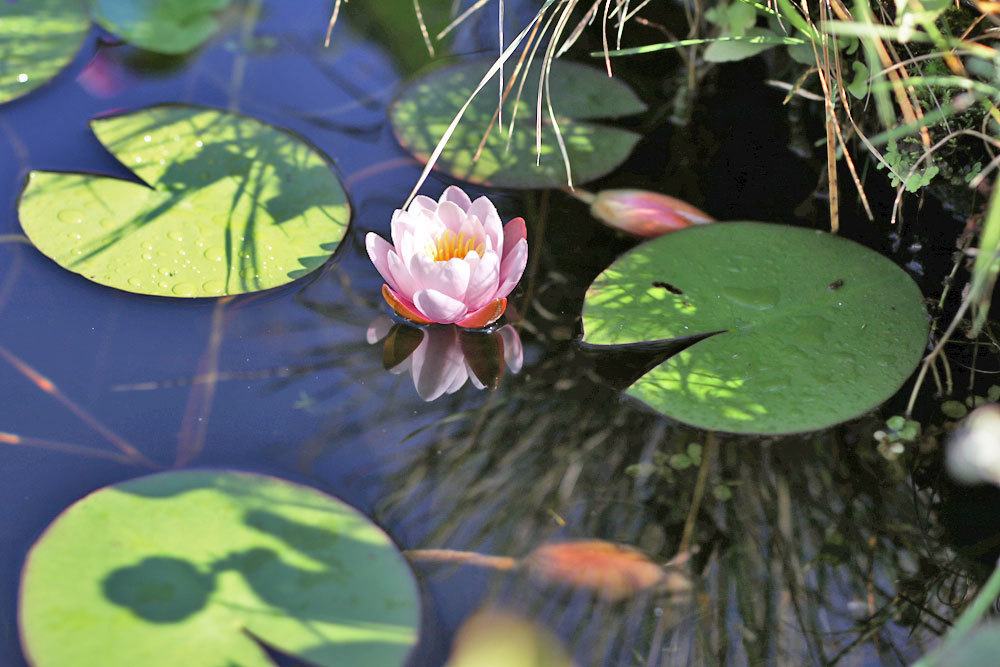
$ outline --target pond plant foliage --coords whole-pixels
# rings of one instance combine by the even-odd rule
[[[6,0],[0,3],[0,105],[29,93],[48,82],[72,62],[84,44],[92,21],[135,47],[160,54],[180,55],[196,49],[215,35],[219,28],[219,14],[231,4],[232,0]]]
[[[89,31],[90,22],[84,0],[18,0],[0,2],[0,104],[25,95],[51,80],[74,59]]]
[[[885,401],[898,390],[920,360],[926,344],[928,322],[921,293],[910,277],[891,261],[858,244],[824,232],[755,222],[733,222],[693,227],[646,242],[619,258],[591,284],[583,307],[583,342],[590,346],[618,346],[654,342],[687,342],[691,345],[650,370],[627,389],[627,393],[669,417],[706,429],[737,433],[779,434],[815,430],[851,419]]]
[[[557,60],[552,64],[546,93],[553,106],[553,116],[542,118],[534,106],[539,97],[539,79],[543,74],[541,63],[533,63],[523,74],[522,84],[507,86],[502,114],[498,114],[497,97],[481,93],[476,96],[434,167],[463,181],[503,188],[540,189],[566,186],[568,174],[558,146],[564,145],[574,182],[584,183],[608,174],[627,159],[641,136],[633,132],[596,122],[645,112],[646,106],[627,85],[590,66]],[[437,69],[411,82],[399,95],[389,113],[399,143],[421,161],[426,162],[453,119],[487,71],[493,61],[475,60]]]
[[[24,651],[35,667],[137,667],[215,667],[226,664],[263,667],[274,664],[264,646],[317,666],[390,667],[403,664],[416,642],[420,616],[418,589],[408,564],[383,531],[346,504],[315,489],[258,474],[213,470],[157,473],[100,489],[63,511],[32,548],[24,569],[20,597],[20,622]]]
[[[331,256],[347,230],[350,212],[346,194],[326,158],[308,143],[288,132],[244,116],[201,107],[164,105],[95,120],[90,124],[99,141],[137,176],[140,182],[98,175],[32,171],[18,206],[21,225],[36,247],[62,266],[100,284],[135,293],[179,297],[211,297],[257,291],[283,285],[316,269]]]

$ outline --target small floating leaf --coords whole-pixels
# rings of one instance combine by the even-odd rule
[[[83,0],[2,0],[0,4],[0,103],[4,103],[32,91],[50,80],[73,60],[89,30],[90,22]]]
[[[503,113],[504,127],[492,126],[498,100],[496,93],[481,92],[474,100],[435,167],[464,181],[499,187],[536,189],[565,186],[567,178],[555,135],[543,101],[543,122],[541,164],[536,166],[536,106],[541,65],[537,61],[531,68],[519,101],[515,106],[518,84],[510,91]],[[645,111],[645,106],[628,86],[591,67],[556,59],[551,68],[551,99],[569,157],[575,183],[583,183],[606,175],[626,160],[639,138],[635,133],[590,122],[594,119],[626,116]],[[426,161],[456,114],[489,68],[491,61],[477,60],[436,70],[416,80],[403,90],[390,112],[393,127],[400,144],[420,160]],[[492,128],[478,161],[474,156],[487,129]],[[507,129],[516,110],[515,130],[508,149]]]
[[[20,620],[25,652],[35,667],[219,667],[224,665],[273,666],[261,643],[315,666],[389,667],[402,664],[416,641],[420,598],[405,560],[382,531],[351,507],[314,489],[261,475],[222,471],[184,471],[152,475],[101,489],[68,508],[46,531],[29,553],[21,588]]]
[[[584,342],[600,346],[666,339],[682,340],[717,332],[677,353],[637,380],[626,392],[657,410],[680,421],[708,429],[739,433],[780,434],[818,429],[853,418],[889,398],[912,372],[925,347],[928,325],[920,291],[905,272],[883,256],[845,239],[812,230],[750,222],[696,226],[644,243],[618,260],[595,280],[587,293],[583,311]]]
[[[524,560],[523,565],[530,574],[545,582],[590,589],[606,600],[615,601],[626,599],[644,591],[664,588],[667,583],[676,584],[677,578],[640,552],[630,547],[600,540],[581,540],[544,545],[534,550]]]
[[[131,292],[162,296],[203,297],[252,292],[285,284],[317,268],[328,259],[346,232],[350,212],[345,192],[323,156],[299,138],[287,132],[246,117],[205,108],[182,106],[159,106],[91,122],[98,139],[146,184],[97,175],[32,171],[22,196],[19,211],[22,227],[39,250],[63,266],[95,282]]]
[[[219,28],[217,14],[228,6],[232,0],[93,0],[92,12],[95,21],[104,28],[133,45],[146,50],[164,54],[175,55],[186,53],[196,48],[213,36]]]

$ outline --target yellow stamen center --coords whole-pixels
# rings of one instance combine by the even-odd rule
[[[475,251],[478,255],[483,256],[484,246],[482,242],[477,243],[475,238],[462,233],[457,234],[450,230],[445,230],[428,249],[428,254],[436,261],[441,262],[456,258],[463,258],[471,251]]]

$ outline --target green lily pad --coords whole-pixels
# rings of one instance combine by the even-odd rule
[[[214,36],[219,27],[217,15],[230,4],[232,0],[92,0],[92,13],[95,21],[104,28],[122,38],[130,44],[146,50],[169,55],[184,54],[196,48]]]
[[[0,104],[29,93],[50,80],[71,62],[81,47],[89,30],[90,22],[83,0],[3,0],[0,4]]]
[[[840,237],[812,230],[751,222],[736,222],[692,227],[642,244],[620,258],[598,277],[587,292],[583,310],[584,342],[597,345],[617,345],[644,341],[692,339],[693,344],[643,375],[626,392],[672,418],[703,428],[736,433],[778,434],[814,430],[848,420],[886,400],[899,389],[921,358],[928,334],[928,321],[919,289],[905,272],[880,254]]]
[[[516,84],[504,105],[504,129],[493,128],[478,160],[472,159],[497,109],[499,84],[490,85],[483,89],[470,106],[435,167],[460,180],[497,187],[539,189],[564,186],[567,181],[563,160],[544,100],[541,163],[536,166],[536,108],[540,63],[534,62],[516,108],[515,130],[508,149],[507,129],[515,110]],[[574,183],[583,183],[604,176],[626,160],[640,137],[635,133],[588,121],[601,118],[615,118],[643,112],[646,107],[630,88],[619,80],[607,77],[605,71],[557,59],[552,65],[550,77],[552,103],[570,160]],[[436,70],[414,81],[404,89],[390,111],[392,125],[399,143],[418,159],[426,162],[456,114],[486,73],[493,61],[477,60]],[[515,67],[511,64],[506,69],[508,78]]]
[[[105,176],[32,171],[18,207],[22,228],[39,250],[64,267],[103,285],[136,293],[165,296],[204,297],[251,292],[285,284],[324,264],[345,234],[350,214],[346,195],[325,157],[299,137],[241,115],[190,106],[159,106],[91,122],[98,139],[145,184]]]
[[[20,597],[20,619],[23,648],[34,667],[208,667],[273,665],[260,643],[317,666],[389,667],[403,664],[416,641],[419,618],[419,595],[406,561],[381,530],[349,506],[314,489],[258,474],[203,470],[155,474],[100,489],[63,511],[32,548],[24,569]]]

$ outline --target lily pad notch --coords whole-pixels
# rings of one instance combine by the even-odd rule
[[[334,252],[347,232],[350,215],[349,200],[329,159],[300,136],[246,116],[199,106],[162,105],[93,120],[90,127],[101,142],[141,183],[100,175],[31,171],[19,202],[20,224],[37,249],[64,267],[100,284],[139,294],[181,297],[210,297],[253,292],[286,284],[321,266]]]
[[[687,346],[649,370],[627,388],[626,393],[663,414],[699,428],[731,433],[776,435],[817,430],[857,417],[890,398],[910,375],[924,354],[929,324],[921,293],[911,278],[893,262],[873,250],[837,236],[801,228],[753,222],[730,222],[684,229],[640,245],[618,259],[595,280],[586,294],[582,318],[584,347],[613,352],[639,344],[663,347],[671,343]]]
[[[33,667],[162,667],[216,667],[225,664],[259,667],[274,665],[262,645],[315,666],[395,667],[404,664],[417,641],[420,619],[420,595],[407,561],[382,530],[347,504],[312,488],[260,474],[221,470],[190,470],[160,473],[101,488],[69,507],[49,526],[30,551],[22,574],[19,602],[19,624],[23,649]]]

